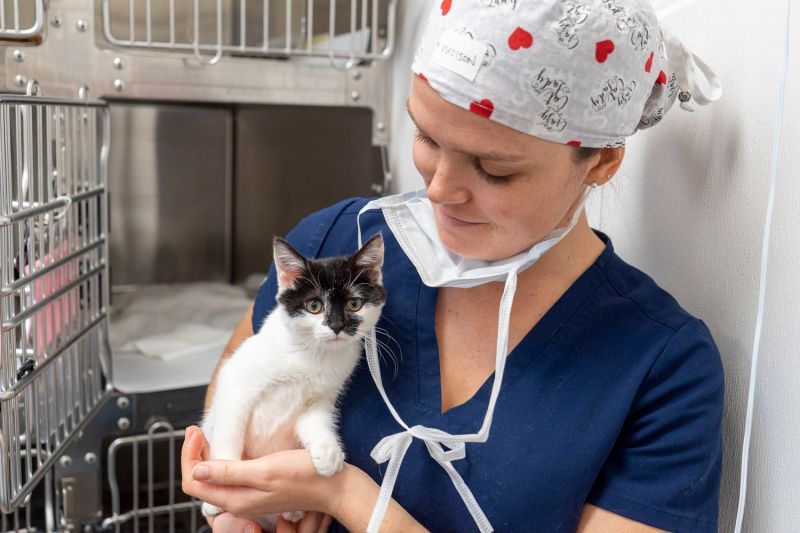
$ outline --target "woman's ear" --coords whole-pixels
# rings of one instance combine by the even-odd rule
[[[622,163],[625,153],[625,146],[614,148],[602,148],[599,153],[599,159],[588,169],[583,183],[590,186],[593,184],[600,186],[608,182],[617,172]]]

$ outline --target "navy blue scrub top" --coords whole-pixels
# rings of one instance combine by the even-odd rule
[[[497,532],[574,532],[585,502],[655,527],[674,532],[716,533],[722,458],[723,369],[718,349],[705,323],[689,314],[651,278],[616,255],[609,237],[594,229],[606,246],[603,252],[546,313],[509,355],[488,442],[466,444],[467,458],[453,462]],[[379,209],[361,215],[364,240],[380,230],[385,238],[384,283],[389,295],[379,324],[393,340],[379,334],[378,339],[387,342],[400,362],[397,370],[389,357],[382,357],[381,369],[385,391],[404,421],[456,433],[477,433],[484,418],[494,375],[490,377],[470,400],[442,414],[438,353],[434,317],[437,289],[425,286],[389,230]],[[429,456],[423,443],[414,438],[401,467],[392,497],[425,527],[434,532],[477,532],[477,527],[445,471]],[[341,402],[340,430],[348,460],[380,484],[387,464],[376,465],[369,452],[385,436],[402,431],[380,397],[364,361],[357,368]],[[367,199],[349,199],[305,218],[286,238],[302,253],[315,257],[351,254],[357,250],[356,215]],[[276,280],[273,265],[254,303],[253,328],[256,332],[275,305]],[[336,522],[330,531],[345,531]]]

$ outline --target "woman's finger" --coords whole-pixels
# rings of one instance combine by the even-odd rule
[[[283,517],[279,517],[276,529],[276,533],[326,533],[331,521],[331,517],[322,512],[305,512],[303,519],[296,523],[285,520]]]
[[[201,458],[204,462],[209,459],[210,451],[210,444],[206,439],[201,429],[197,428],[196,427],[195,432],[198,433],[201,438],[198,437],[202,444],[201,451]]]
[[[258,500],[259,490],[248,487],[238,487],[219,484],[215,485],[201,481],[195,473],[197,465],[202,463],[203,448],[207,448],[207,443],[200,429],[192,425],[186,429],[184,442],[181,454],[182,488],[183,492],[227,510],[237,502]]]
[[[261,478],[261,463],[256,460],[243,460],[241,461],[204,461],[195,463],[192,468],[192,475],[195,480],[218,485],[226,485],[247,486],[256,487]]]
[[[202,452],[204,437],[201,440],[202,434],[198,435],[199,429],[193,426],[189,426],[186,431],[181,453],[181,465],[183,485],[184,492],[188,493],[191,488],[192,470],[195,465],[202,461]]]
[[[327,533],[332,523],[333,519],[332,515],[325,514],[319,528],[318,527],[317,533]]]
[[[276,527],[275,533],[297,533],[297,527],[293,523],[286,520],[281,516],[279,515]]]
[[[324,514],[319,512],[306,512],[304,517],[297,525],[297,533],[317,533],[322,521]]]
[[[212,529],[214,533],[260,533],[261,529],[259,525],[252,521],[238,517],[230,513],[225,512],[215,516],[212,522]]]

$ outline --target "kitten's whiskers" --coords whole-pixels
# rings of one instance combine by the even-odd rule
[[[390,346],[385,342],[378,338],[377,332],[381,332],[396,343],[398,342],[390,336],[387,331],[376,327],[376,332],[375,339],[378,356],[383,360],[384,352],[385,351],[392,361],[394,365],[393,379],[396,379],[399,371],[399,365],[396,357]],[[361,338],[362,342],[366,342],[367,334],[356,332],[356,335]]]

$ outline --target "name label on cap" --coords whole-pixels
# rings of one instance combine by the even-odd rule
[[[485,57],[487,48],[485,44],[473,39],[466,35],[451,29],[445,32],[435,45],[432,61],[442,67],[462,76],[473,83]]]

